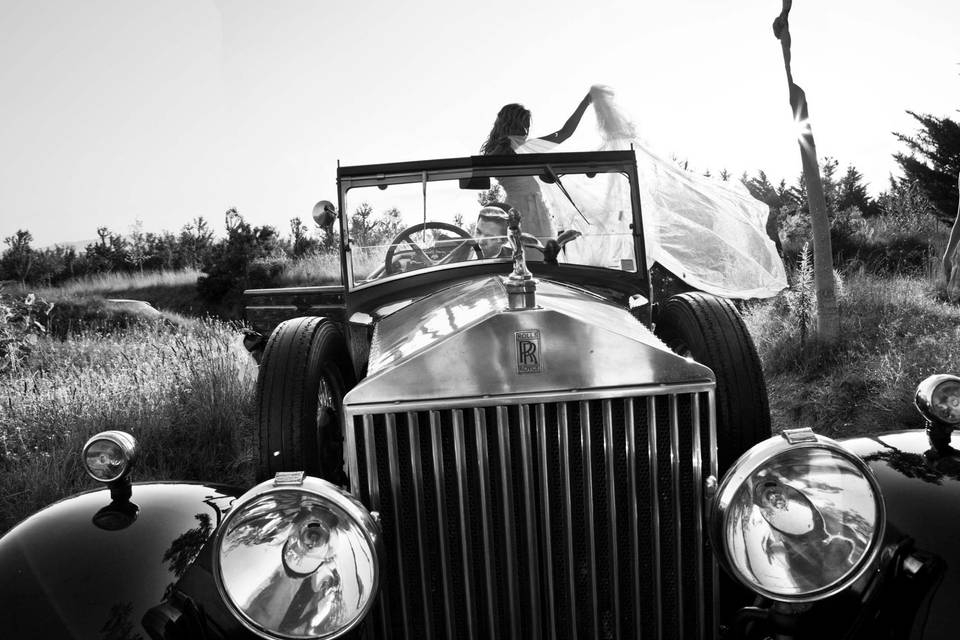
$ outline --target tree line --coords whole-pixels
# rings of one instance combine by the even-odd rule
[[[196,269],[205,274],[198,284],[212,299],[234,286],[237,278],[256,260],[290,260],[312,254],[337,251],[337,231],[314,231],[298,217],[290,220],[287,235],[271,225],[253,226],[233,207],[224,214],[223,235],[218,236],[206,217],[197,217],[176,232],[144,232],[140,223],[126,236],[104,227],[97,228],[97,239],[80,249],[71,246],[33,247],[32,233],[22,229],[4,239],[5,247],[0,255],[0,279],[34,285],[56,285],[76,277],[107,273],[130,273],[165,270]],[[834,254],[850,250],[843,239],[866,220],[882,216],[900,220],[905,228],[936,224],[936,220],[952,224],[958,198],[956,177],[960,169],[960,124],[950,119],[909,112],[920,126],[914,135],[893,133],[905,146],[907,151],[893,155],[904,176],[891,179],[887,189],[872,199],[862,175],[853,164],[841,171],[839,161],[828,157],[822,162],[822,179],[835,242]],[[788,258],[797,254],[810,233],[806,185],[802,174],[792,185],[783,180],[775,184],[763,170],[751,174],[745,173],[739,178],[752,195],[770,206]],[[350,228],[357,241],[366,246],[386,242],[402,229],[400,214],[395,208],[377,213],[366,203],[361,203],[351,215]],[[725,170],[719,174],[721,179],[732,179]]]

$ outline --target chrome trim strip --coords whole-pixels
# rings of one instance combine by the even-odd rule
[[[715,392],[711,388],[708,392],[709,418],[709,438],[710,474],[718,479],[718,468],[716,422],[716,409]],[[711,560],[712,584],[712,636],[715,640],[719,639],[719,623],[717,616],[720,609],[718,588],[719,582],[719,567],[715,550]]]
[[[398,586],[400,592],[404,632],[404,637],[408,639],[412,636],[408,611],[408,597],[404,580],[405,572],[403,564],[403,549],[401,540],[399,520],[400,486],[399,457],[394,414],[390,413],[385,416],[386,435],[390,473],[391,493],[391,500],[393,508],[393,518],[395,541],[397,549],[397,561],[400,580]]]
[[[489,459],[487,439],[486,419],[485,412],[481,409],[474,409],[477,436],[477,450],[480,491],[480,502],[483,533],[484,562],[489,623],[489,629],[491,636],[497,636],[496,615],[496,606],[493,583],[491,538],[492,536],[490,512]]]
[[[692,463],[694,503],[696,505],[694,526],[696,549],[696,584],[697,602],[698,638],[706,638],[706,609],[704,589],[703,523],[706,506],[703,501],[702,490],[702,453],[700,427],[700,403],[698,394],[692,394],[692,421],[693,425],[692,454]]]
[[[525,500],[524,508],[527,543],[527,556],[529,563],[527,569],[530,585],[530,614],[531,626],[530,635],[534,638],[541,638],[541,618],[539,585],[540,581],[540,574],[537,549],[536,520],[534,512],[535,504],[534,486],[532,477],[533,471],[531,425],[530,409],[529,405],[522,405],[519,412],[520,422],[521,449],[523,493]]]
[[[572,520],[572,502],[570,477],[569,426],[566,403],[559,403],[558,408],[561,483],[563,488],[563,528],[566,538],[567,569],[569,596],[569,611],[571,619],[572,638],[578,638],[576,614],[578,603],[576,596],[576,583],[574,573],[576,568],[573,543]]]
[[[553,549],[551,533],[549,472],[548,461],[548,438],[546,418],[546,405],[540,404],[537,408],[536,428],[539,438],[540,488],[543,551],[542,558],[543,565],[546,571],[547,602],[548,622],[547,636],[552,639],[557,639],[556,606],[553,566]]]
[[[444,469],[443,464],[440,417],[438,412],[432,411],[429,415],[436,497],[439,531],[438,531],[441,565],[442,586],[444,595],[444,605],[446,634],[448,638],[454,637],[453,626],[453,611],[452,606],[453,596],[450,575],[447,542],[447,522]]]
[[[599,610],[596,563],[595,519],[592,468],[592,453],[590,427],[590,409],[587,401],[580,401],[580,419],[582,450],[582,455],[584,470],[585,497],[588,553],[589,563],[589,576],[591,589],[590,598],[590,603],[593,615],[592,621],[594,638],[599,638]]]
[[[355,430],[358,428],[352,417],[342,416],[341,433],[344,437],[345,445],[343,453],[347,467],[347,473],[349,481],[350,492],[359,498],[360,497],[362,488],[360,483],[358,455]],[[362,420],[365,427],[367,418],[365,417]]]
[[[394,402],[348,405],[345,410],[353,415],[410,411],[439,410],[466,407],[473,408],[507,406],[523,404],[553,403],[624,398],[632,397],[664,396],[674,393],[689,393],[712,390],[716,387],[714,382],[705,382],[683,385],[652,385],[637,387],[624,387],[597,389],[586,391],[573,391],[561,393],[536,393],[503,395],[483,397],[464,397],[434,400],[427,402]]]
[[[627,459],[630,479],[629,485],[630,527],[632,546],[632,556],[633,560],[631,569],[633,586],[634,602],[634,621],[636,638],[642,638],[642,623],[641,588],[639,564],[640,551],[639,546],[639,496],[637,482],[637,459],[638,451],[636,441],[636,417],[633,399],[627,399],[625,410]]]
[[[470,544],[468,524],[468,510],[467,503],[468,497],[465,428],[462,410],[454,410],[452,420],[454,431],[454,447],[457,478],[459,521],[461,536],[461,550],[463,563],[465,595],[466,599],[465,606],[469,639],[474,640],[476,634],[474,613],[476,604],[473,589],[474,583],[471,568]]]
[[[504,536],[505,546],[503,550],[506,561],[509,619],[512,639],[519,640],[519,620],[517,608],[519,603],[519,585],[515,554],[516,546],[513,499],[512,472],[511,468],[512,464],[509,437],[509,415],[506,407],[496,407],[498,441],[500,452],[500,466],[503,501]]]
[[[669,395],[670,452],[671,478],[671,498],[673,507],[675,548],[674,554],[677,590],[676,601],[676,612],[679,636],[684,638],[683,574],[682,517],[680,489],[680,464],[678,408],[677,395]]]
[[[425,542],[426,533],[423,522],[423,508],[425,504],[422,464],[420,450],[419,420],[417,414],[408,411],[406,415],[408,425],[410,448],[410,460],[414,493],[416,497],[414,505],[421,588],[425,633],[428,640],[433,637],[433,621],[431,617],[431,611],[428,586],[430,577],[427,565]],[[392,413],[387,419],[389,428],[396,429],[395,417]]]
[[[381,511],[381,504],[379,490],[379,482],[374,435],[373,415],[363,415],[362,420],[364,430],[365,452],[368,480],[368,489],[372,511]],[[388,637],[387,632],[390,626],[388,610],[386,606],[385,598],[382,590],[378,597],[377,610],[383,629],[384,637]],[[357,471],[351,478],[351,487],[354,488],[355,495],[360,496],[359,483],[359,472]],[[355,448],[354,428],[347,430],[354,441],[354,452]],[[353,421],[352,416],[346,416],[345,420]],[[356,459],[352,466],[358,467]]]
[[[654,579],[654,611],[656,618],[657,639],[663,637],[663,626],[661,562],[660,522],[657,451],[657,415],[655,397],[647,398],[648,408],[648,458],[650,471],[651,489],[653,554],[651,568]]]
[[[604,400],[602,404],[602,413],[604,433],[604,456],[606,465],[607,493],[610,523],[611,564],[610,573],[614,603],[614,629],[616,638],[621,638],[621,609],[619,575],[619,559],[617,535],[618,530],[617,523],[615,470],[615,444],[613,440],[613,429],[612,400]]]

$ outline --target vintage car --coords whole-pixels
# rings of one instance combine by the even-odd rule
[[[28,518],[0,540],[0,636],[14,638],[658,638],[954,638],[958,632],[960,529],[950,517],[960,499],[960,459],[950,432],[960,420],[960,378],[938,374],[920,383],[916,397],[928,431],[900,431],[836,442],[802,428],[771,436],[766,392],[756,350],[732,302],[698,292],[658,297],[647,264],[635,157],[631,151],[474,157],[339,168],[337,204],[321,200],[314,213],[328,230],[339,219],[342,285],[249,291],[247,347],[258,360],[259,485],[249,488],[187,483],[130,483],[138,446],[127,432],[94,435],[80,453],[84,469],[105,487],[63,500]],[[526,182],[528,198],[499,203],[498,184]],[[620,195],[621,208],[605,210],[583,198],[597,192]],[[554,220],[544,221],[537,190],[550,199]]]

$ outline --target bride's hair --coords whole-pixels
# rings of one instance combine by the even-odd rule
[[[528,135],[531,119],[531,112],[522,105],[512,103],[501,107],[487,140],[482,145],[480,150],[483,155],[509,154],[514,153],[509,136],[524,136]]]

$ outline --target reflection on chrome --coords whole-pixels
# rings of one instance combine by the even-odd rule
[[[755,471],[742,483],[732,500],[726,517],[725,534],[728,555],[736,570],[752,585],[774,595],[803,596],[828,589],[857,570],[872,546],[881,515],[876,496],[869,480],[851,460],[830,449],[803,447],[779,454]]]
[[[224,591],[241,615],[258,630],[295,638],[331,637],[351,626],[365,613],[376,584],[375,551],[363,527],[340,506],[318,495],[297,489],[268,492],[241,506],[225,524],[219,552],[220,571]]]

